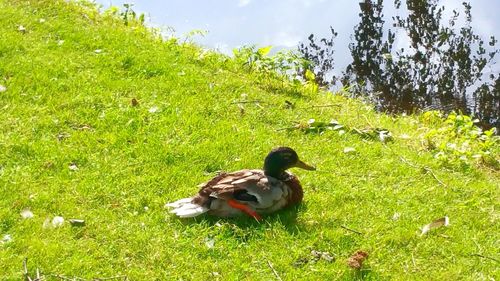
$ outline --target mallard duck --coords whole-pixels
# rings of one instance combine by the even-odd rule
[[[173,208],[170,212],[182,218],[194,217],[205,213],[221,217],[228,217],[246,214],[258,220],[262,219],[260,214],[267,214],[301,202],[303,197],[302,187],[297,177],[286,170],[293,167],[297,167],[307,170],[315,170],[315,168],[301,161],[295,151],[288,147],[279,147],[272,150],[265,159],[263,170],[254,170],[246,169],[229,173],[221,173],[205,183],[199,185],[200,189],[197,195],[170,203],[165,206]]]

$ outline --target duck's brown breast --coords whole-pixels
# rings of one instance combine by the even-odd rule
[[[303,190],[301,185],[298,179],[295,175],[291,175],[290,178],[284,181],[283,182],[289,187],[291,191],[290,198],[289,197],[287,206],[295,205],[300,203],[302,201],[303,197]]]

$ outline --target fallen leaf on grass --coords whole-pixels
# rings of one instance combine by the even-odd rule
[[[343,151],[343,152],[347,154],[347,153],[351,153],[356,151],[356,149],[352,147],[345,147]]]
[[[385,130],[382,130],[378,132],[379,136],[379,140],[383,143],[384,143],[389,140],[391,140],[393,139],[391,133],[389,131]]]
[[[321,260],[323,260],[327,262],[331,262],[335,260],[334,256],[328,252],[319,251],[315,250],[311,250],[310,255],[311,256],[302,257],[298,258],[293,264],[294,267],[300,267],[310,262],[315,263]]]
[[[205,241],[204,241],[207,248],[212,249],[210,248],[214,248],[215,243],[215,239],[210,237],[205,238]]]
[[[77,171],[79,169],[77,165],[75,163],[71,163],[68,167],[71,171]]]
[[[317,251],[312,249],[311,254],[315,259],[316,261],[322,259],[326,261],[330,262],[334,260],[334,257],[331,256],[330,253],[326,252]]]
[[[394,220],[394,221],[399,219],[401,215],[401,214],[397,212],[393,214],[395,215],[392,216],[392,220]]]
[[[61,227],[64,223],[64,218],[60,216],[57,216],[52,219],[52,226],[56,228],[59,227]]]
[[[148,113],[155,113],[159,111],[159,108],[156,106],[151,107],[148,111],[150,112]]]
[[[411,137],[407,134],[402,134],[398,137],[401,139],[410,139]]]
[[[82,125],[78,127],[78,130],[84,131],[85,130],[93,130],[92,126],[91,126],[87,124],[82,124]]]
[[[69,126],[74,130],[85,131],[92,131],[94,130],[92,126],[87,124],[73,124]]]
[[[295,105],[291,102],[287,100],[285,100],[285,105],[283,106],[287,109],[294,109]]]
[[[8,234],[5,234],[0,241],[0,244],[4,244],[12,241],[12,236]]]
[[[449,219],[446,215],[445,217],[438,219],[428,224],[423,226],[422,229],[421,236],[422,236],[431,230],[442,226],[448,226],[449,224]]]
[[[295,267],[301,267],[308,263],[309,262],[309,258],[305,257],[301,257],[294,261],[292,265]]]
[[[348,266],[355,269],[359,269],[362,267],[363,263],[366,259],[368,257],[368,253],[367,253],[364,251],[359,250],[350,257],[349,258],[347,262]]]
[[[85,221],[81,219],[69,219],[69,221],[72,227],[73,226],[78,227],[85,226]]]
[[[70,137],[70,134],[69,134],[65,132],[61,132],[56,136],[59,141],[61,141]]]
[[[25,208],[27,209],[23,209],[20,214],[23,219],[28,219],[33,218],[34,215],[33,214],[30,210],[31,209]]]

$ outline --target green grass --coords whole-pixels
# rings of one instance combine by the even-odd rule
[[[420,122],[418,116],[394,117],[374,112],[369,105],[326,92],[312,93],[261,73],[247,71],[238,63],[223,56],[171,40],[164,41],[137,23],[126,26],[115,17],[98,13],[93,7],[62,1],[38,1],[0,0],[0,84],[7,88],[0,97],[0,239],[7,234],[13,238],[10,242],[0,243],[0,280],[22,280],[23,259],[27,257],[31,277],[37,268],[49,280],[59,280],[56,275],[91,279],[124,275],[131,280],[276,280],[269,262],[282,280],[387,280],[499,280],[499,172],[486,167],[442,167],[421,144],[429,125]],[[198,184],[210,178],[219,170],[233,171],[243,168],[260,168],[268,151],[280,144],[293,147],[305,162],[318,166],[318,172],[295,170],[305,189],[305,199],[302,205],[265,217],[261,224],[249,218],[223,219],[204,217],[191,220],[178,220],[163,208],[164,203],[195,194]],[[391,131],[396,140],[386,144],[332,131],[321,134],[279,130],[312,118],[324,121],[334,119],[351,127],[383,127]],[[85,227],[73,227],[67,222],[60,228],[43,228],[44,221],[55,216],[84,219]],[[351,270],[345,262],[356,250],[364,250],[370,254],[361,271]],[[446,215],[450,217],[450,226],[436,229],[421,237],[419,227]],[[336,259],[314,261],[311,250],[327,252]],[[245,103],[243,113],[234,101],[245,100],[262,100],[261,104]],[[28,207],[35,215],[30,219],[22,219],[19,212]],[[355,147],[355,153],[344,153],[344,147]],[[139,106],[131,106],[132,98],[138,99]],[[287,100],[295,105],[293,109],[285,107]],[[75,171],[68,169],[72,163],[79,168]],[[400,213],[400,219],[393,220],[394,213]],[[21,24],[26,32],[18,31]]]

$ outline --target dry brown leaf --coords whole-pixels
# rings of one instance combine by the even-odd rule
[[[368,253],[364,251],[359,250],[350,257],[347,262],[348,266],[355,269],[359,269],[362,267],[363,263],[368,256]]]

